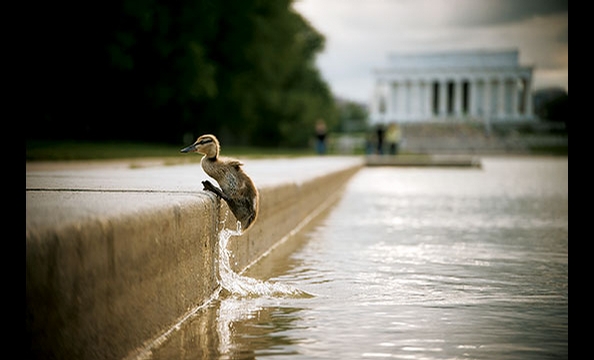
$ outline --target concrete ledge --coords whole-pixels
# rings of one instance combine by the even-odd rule
[[[121,358],[129,356],[177,322],[185,314],[206,302],[218,288],[216,263],[217,253],[217,229],[227,212],[226,204],[211,194],[201,191],[200,180],[207,178],[198,164],[133,170],[123,168],[111,169],[36,171],[27,171],[26,214],[26,298],[27,358],[67,358],[88,359]],[[235,270],[240,271],[265,253],[330,196],[336,193],[363,164],[361,158],[308,158],[289,160],[262,160],[246,161],[246,169],[261,191],[261,212],[258,221],[248,233],[231,240],[228,247],[235,256]],[[229,211],[226,226],[234,228],[234,219]]]

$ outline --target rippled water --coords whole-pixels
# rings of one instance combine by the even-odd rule
[[[483,158],[483,169],[393,168],[365,168],[353,177],[340,201],[322,218],[301,234],[289,255],[271,256],[248,271],[247,275],[254,278],[271,275],[266,284],[292,287],[313,295],[244,294],[227,291],[190,325],[175,353],[181,358],[246,359],[250,358],[323,359],[395,358],[400,359],[550,359],[568,358],[568,158]],[[166,348],[154,356],[168,358]]]

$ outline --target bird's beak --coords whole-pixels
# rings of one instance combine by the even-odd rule
[[[185,148],[180,150],[181,153],[185,153],[194,152],[196,151],[196,144],[193,144]]]

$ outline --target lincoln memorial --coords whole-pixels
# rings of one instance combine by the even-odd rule
[[[531,91],[532,77],[532,66],[519,66],[517,50],[492,51],[479,50],[416,54],[390,54],[388,67],[374,70],[375,88],[371,103],[370,116],[371,124],[395,122],[401,123],[430,122],[481,122],[487,125],[497,122],[520,122],[534,120]]]

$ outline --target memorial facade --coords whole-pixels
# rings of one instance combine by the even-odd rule
[[[374,71],[375,87],[370,107],[370,118],[372,124],[396,122],[400,123],[423,122],[452,122],[471,121],[489,124],[496,122],[517,122],[534,120],[531,90],[532,84],[532,67],[519,65],[517,50],[492,51],[479,50],[436,53],[414,54],[394,54],[389,57],[389,67]]]

